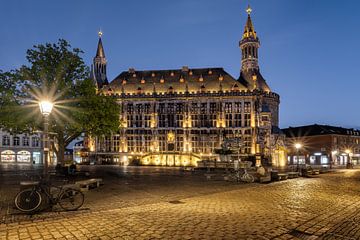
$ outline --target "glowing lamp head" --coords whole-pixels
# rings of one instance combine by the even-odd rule
[[[297,150],[298,150],[303,147],[302,146],[302,145],[303,144],[297,143],[294,145]]]
[[[346,154],[350,154],[351,152],[351,150],[350,149],[346,149],[345,152]]]
[[[40,112],[41,110],[42,115],[47,116],[50,114],[53,108],[54,104],[46,100],[39,102]]]

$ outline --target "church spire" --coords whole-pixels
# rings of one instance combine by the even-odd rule
[[[93,60],[93,74],[92,74],[94,79],[97,84],[97,88],[99,89],[108,84],[106,69],[107,63],[105,56],[105,54],[102,42],[102,36],[103,34],[101,30],[98,32],[99,38],[96,55]]]
[[[104,48],[103,47],[102,40],[102,36],[103,34],[101,30],[98,32],[99,38],[98,45],[97,49],[96,56],[97,57],[105,58]]]

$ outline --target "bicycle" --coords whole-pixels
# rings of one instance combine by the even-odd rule
[[[49,183],[41,179],[38,181],[29,181],[19,183],[23,186],[27,187],[27,188],[19,192],[16,196],[14,201],[16,208],[22,212],[27,213],[33,213],[39,210],[42,203],[47,199],[51,208],[57,204],[65,211],[74,211],[78,209],[83,205],[84,201],[84,195],[81,191],[74,189],[70,188],[66,188],[62,186],[56,186]],[[57,194],[51,194],[51,188],[55,188],[59,190]]]
[[[227,179],[230,181],[233,181],[240,182],[240,179],[242,182],[249,183],[253,183],[254,181],[254,177],[250,174],[248,173],[246,168],[244,168],[243,171],[244,172],[241,176],[240,173],[240,169],[234,170],[235,172],[227,175]]]

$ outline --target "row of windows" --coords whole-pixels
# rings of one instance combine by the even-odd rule
[[[165,127],[169,127],[184,128],[185,115],[174,114],[168,113],[170,114],[159,114],[157,118],[158,127],[162,128]],[[225,127],[249,127],[251,123],[251,113],[245,113],[243,114],[239,113],[225,113]],[[213,127],[217,127],[217,114],[191,114],[191,127],[195,128],[202,127],[210,128]],[[138,127],[151,128],[151,115],[127,115],[127,127]],[[241,117],[244,116],[244,119]]]
[[[227,113],[241,113],[243,109],[245,113],[250,113],[251,109],[251,102],[225,102],[224,104],[217,102],[213,102],[209,103],[191,103],[187,105],[183,103],[159,103],[157,112],[161,114],[162,113],[182,113],[186,112],[197,113],[211,113],[222,112],[223,110]],[[148,103],[143,104],[126,104],[126,110],[127,114],[148,114],[156,112],[155,106]]]
[[[17,136],[14,136],[12,139],[12,146],[22,146],[29,147],[30,145],[30,137],[26,136],[24,136],[21,138]],[[5,134],[2,138],[2,145],[5,146],[9,146],[11,145],[10,136],[6,135]],[[34,147],[39,147],[40,145],[40,138],[38,137],[32,137],[31,140],[31,146]]]

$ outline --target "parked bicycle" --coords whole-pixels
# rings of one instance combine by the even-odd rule
[[[235,170],[233,170],[235,171],[227,175],[228,182],[229,181],[234,181],[239,182],[241,181],[247,183],[253,183],[254,181],[254,177],[250,174],[248,173],[246,169],[241,170],[239,169]]]
[[[242,181],[247,183],[251,183],[254,182],[254,177],[250,174],[247,171],[247,167],[248,169],[251,165],[251,162],[243,161],[237,160],[239,161],[234,161],[234,171],[226,176],[229,181],[234,181],[238,182]]]
[[[69,188],[62,186],[56,186],[51,184],[43,179],[40,179],[40,181],[33,181],[21,182],[20,184],[26,188],[18,193],[15,198],[15,204],[16,208],[23,212],[28,213],[33,213],[39,210],[43,202],[48,203],[51,208],[57,204],[63,209],[67,211],[74,211],[78,209],[83,205],[84,201],[84,194],[80,191],[75,189]],[[56,193],[53,193],[54,188]]]

